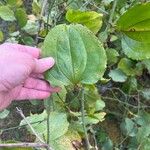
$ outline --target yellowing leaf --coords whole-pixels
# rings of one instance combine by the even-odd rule
[[[102,19],[103,15],[99,13],[92,11],[85,11],[85,12],[78,10],[69,9],[66,14],[66,18],[69,22],[74,23],[78,23],[86,26],[87,27],[96,34],[100,29],[102,25]]]

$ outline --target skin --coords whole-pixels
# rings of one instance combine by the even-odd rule
[[[51,57],[39,59],[40,57],[40,50],[37,48],[15,44],[6,43],[1,45],[0,46],[0,111],[9,106],[13,100],[17,100],[17,101],[29,99],[43,99],[48,98],[53,92],[57,92],[61,89],[59,88],[55,88],[51,87],[49,83],[45,80],[44,81],[43,76],[42,74],[53,66],[55,62],[53,58]]]

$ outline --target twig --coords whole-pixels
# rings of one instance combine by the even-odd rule
[[[7,131],[15,129],[24,127],[28,125],[29,124],[23,124],[25,125],[21,125],[9,128],[3,129],[1,130],[3,131]],[[46,121],[46,119],[43,119],[43,120],[30,123],[31,125],[34,124],[40,123]]]
[[[81,112],[82,124],[85,136],[85,139],[87,150],[90,150],[90,143],[88,137],[88,135],[85,123],[85,113],[84,106],[85,108],[84,103],[84,99],[85,101],[84,96],[84,89],[81,89],[80,93],[81,91],[80,95],[81,93],[80,97],[81,107]]]
[[[112,26],[113,20],[113,19],[115,11],[117,4],[118,0],[114,0],[113,5],[111,10],[110,15],[108,22],[108,24],[105,30],[107,31],[110,27],[111,24]]]
[[[48,0],[49,6],[48,14],[47,19],[46,33],[48,34],[48,25],[51,12],[52,9],[54,4],[55,4],[55,0]]]
[[[39,21],[39,22],[38,32],[35,39],[36,46],[38,43],[39,35],[41,28],[42,24],[42,20],[45,10],[46,5],[47,7],[47,0],[44,0],[41,11]]]
[[[42,140],[44,139],[40,139],[42,138],[37,134],[39,133],[36,133],[36,132],[32,126],[28,121],[24,115],[22,111],[22,110],[17,107],[16,106],[17,111],[28,125],[32,131],[33,133],[38,139],[41,143],[46,143]]]
[[[6,148],[19,147],[23,147],[21,148],[25,147],[23,148],[28,147],[40,148],[44,148],[48,150],[52,150],[47,144],[41,143],[11,143],[7,144],[0,144],[0,148]]]
[[[22,111],[22,110],[17,107],[16,106],[17,111],[25,121],[28,125],[32,131],[33,133],[38,139],[41,143],[42,144],[43,144],[47,145],[46,149],[47,147],[47,150],[52,150],[52,148],[47,144],[42,140],[44,139],[40,139],[42,138],[37,134],[39,133],[36,133],[36,132],[32,126],[28,121],[24,115]]]
[[[110,17],[108,21],[111,25],[113,21],[112,22],[114,15],[117,4],[118,0],[114,0],[112,8],[110,15]]]
[[[96,8],[102,13],[106,15],[108,15],[108,12],[107,12],[101,8],[97,6],[94,2],[90,2],[90,4]]]
[[[92,125],[90,130],[93,135],[94,144],[95,146],[94,145],[95,149],[96,150],[98,150],[98,145],[96,137],[96,133],[93,128]]]
[[[51,104],[53,100],[52,101],[52,97],[49,97],[46,101],[46,105],[47,119],[46,117],[47,123],[47,144],[49,144],[50,138],[50,114],[52,108],[53,110],[53,106],[51,109]]]

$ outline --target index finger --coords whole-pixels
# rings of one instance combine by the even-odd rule
[[[19,44],[7,43],[5,43],[0,46],[2,46],[6,49],[17,50],[21,52],[24,52],[29,54],[33,57],[35,58],[39,58],[40,56],[41,50],[39,48],[28,46],[23,45]]]

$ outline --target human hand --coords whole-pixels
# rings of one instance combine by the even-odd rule
[[[57,92],[61,89],[57,88],[52,88],[48,82],[43,79],[43,77],[42,73],[51,68],[54,64],[54,59],[51,57],[40,59],[38,59],[40,55],[40,50],[36,48],[32,47],[15,44],[6,43],[1,45],[0,46],[0,110],[1,110],[5,108],[14,100],[35,99],[44,99],[50,96],[52,92]]]

